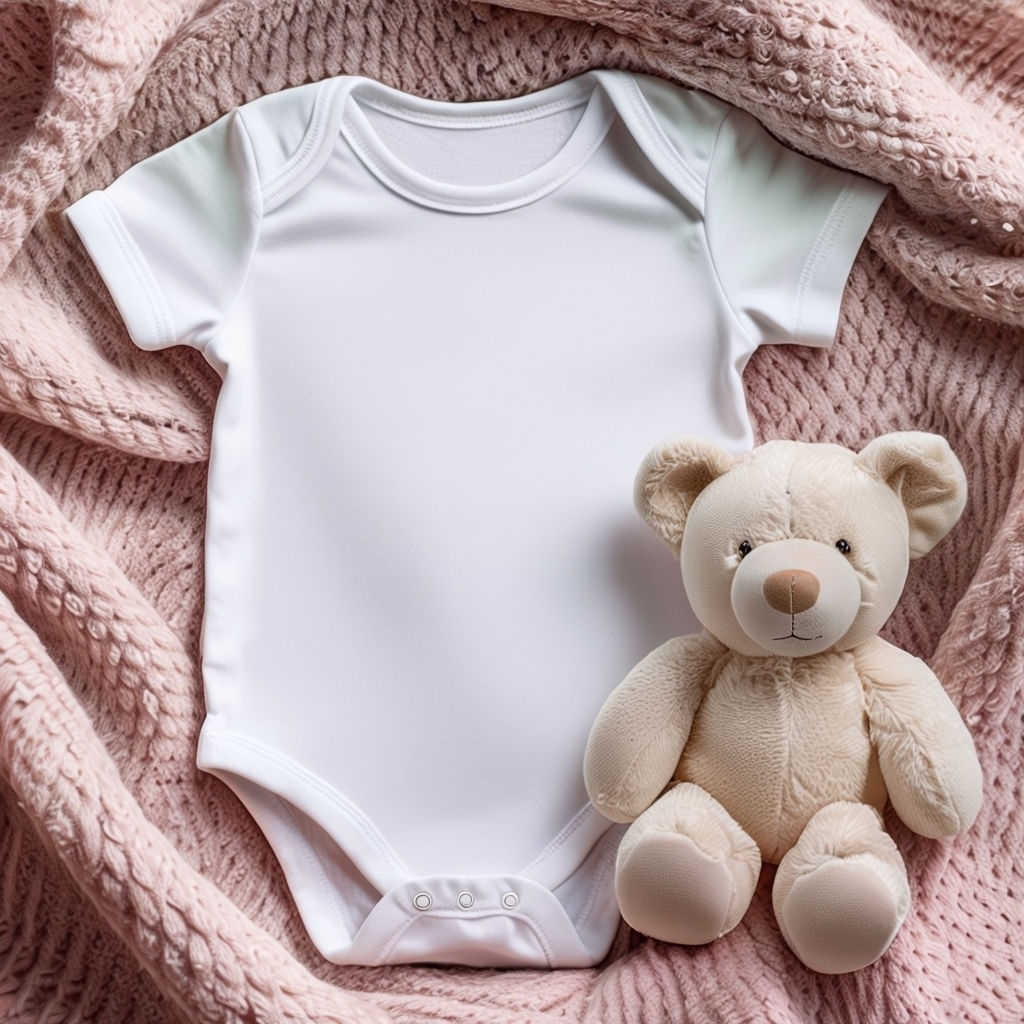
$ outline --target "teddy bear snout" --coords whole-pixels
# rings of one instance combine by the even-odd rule
[[[770,574],[765,580],[763,586],[763,594],[770,607],[777,611],[793,615],[806,611],[815,606],[820,592],[820,584],[818,579],[813,573],[799,569],[785,569]]]
[[[855,622],[862,603],[861,581],[849,558],[832,545],[808,538],[784,538],[757,544],[734,564],[728,599],[736,625],[759,649],[776,655],[804,657],[823,652],[843,638]],[[731,645],[736,646],[737,634],[732,633]]]

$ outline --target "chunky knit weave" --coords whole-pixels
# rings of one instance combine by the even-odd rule
[[[549,1022],[963,1022],[1019,1024],[1024,1019],[1022,743],[1024,700],[1024,475],[1019,461],[1024,423],[1024,16],[1015,0],[678,0],[529,0],[504,7],[436,0],[41,0],[0,5],[0,673],[0,1019],[7,1021],[188,1022]],[[833,350],[761,349],[745,373],[757,433],[856,445],[889,428],[922,428],[945,433],[965,464],[972,493],[966,515],[952,536],[915,568],[887,635],[931,662],[973,729],[985,771],[987,802],[972,832],[954,843],[923,841],[889,818],[910,870],[914,909],[894,946],[877,966],[835,979],[809,974],[784,947],[771,914],[768,872],[741,927],[701,950],[668,947],[621,932],[607,963],[594,970],[486,972],[425,967],[358,969],[325,965],[306,939],[276,862],[244,810],[221,784],[193,768],[194,746],[202,711],[198,665],[205,461],[217,380],[194,351],[143,354],[132,348],[108,295],[60,213],[74,199],[238,104],[270,91],[340,73],[364,73],[409,91],[444,99],[498,98],[538,88],[594,66],[631,67],[709,90],[750,111],[793,147],[894,186],[853,269]]]

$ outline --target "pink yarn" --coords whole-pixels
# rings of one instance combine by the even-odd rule
[[[207,1022],[617,1022],[963,1022],[1019,1024],[1024,1019],[1022,745],[1024,702],[1024,515],[1022,346],[1024,323],[1024,14],[1011,0],[849,0],[844,4],[791,0],[537,0],[501,6],[434,0],[357,0],[348,4],[106,0],[44,0],[0,6],[0,982],[2,1021]],[[851,273],[836,345],[828,352],[789,347],[760,350],[746,371],[749,403],[759,434],[858,444],[887,429],[918,428],[944,432],[966,466],[972,495],[963,522],[929,558],[917,563],[887,635],[932,663],[973,729],[986,775],[986,803],[972,832],[952,844],[922,840],[889,819],[909,867],[914,902],[909,921],[883,961],[855,975],[829,979],[807,972],[785,948],[771,914],[767,871],[750,912],[736,932],[704,949],[669,948],[622,931],[607,962],[596,970],[487,972],[414,966],[363,970],[325,965],[306,939],[276,863],[246,813],[222,785],[193,768],[201,695],[198,666],[205,462],[217,381],[195,352],[139,353],[131,344],[104,288],[59,214],[71,201],[237,104],[269,91],[343,72],[368,74],[410,91],[452,100],[516,95],[598,65],[634,67],[711,91],[749,110],[794,147],[894,186]]]

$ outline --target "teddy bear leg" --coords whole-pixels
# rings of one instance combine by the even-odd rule
[[[697,785],[682,783],[669,790],[633,823],[621,841],[616,866],[616,892],[623,918],[636,930],[655,939],[681,944],[704,944],[728,932],[739,922],[753,895],[761,865],[760,849],[716,800]]]
[[[857,970],[876,961],[890,945],[908,913],[910,896],[905,866],[893,840],[884,831],[880,814],[871,806],[846,802],[827,805],[813,816],[795,845],[781,860],[773,889],[773,905],[782,932],[791,949],[811,969],[829,975]]]

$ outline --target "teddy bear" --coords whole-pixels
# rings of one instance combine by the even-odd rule
[[[777,865],[771,901],[783,939],[809,969],[830,975],[858,970],[883,956],[908,914],[910,894],[906,867],[881,815],[886,802],[912,831],[936,839],[956,836],[970,827],[982,803],[982,777],[971,735],[940,682],[923,661],[877,636],[904,590],[909,560],[926,554],[956,524],[966,503],[966,475],[948,443],[936,434],[903,430],[878,437],[856,452],[835,444],[774,440],[737,457],[695,436],[669,439],[648,453],[636,478],[635,501],[640,514],[679,556],[684,589],[704,633],[672,638],[644,658],[607,698],[592,728],[585,752],[584,778],[593,805],[614,822],[629,823],[617,852],[615,888],[622,916],[634,929],[657,940],[704,945],[737,926],[750,903],[764,863]]]

